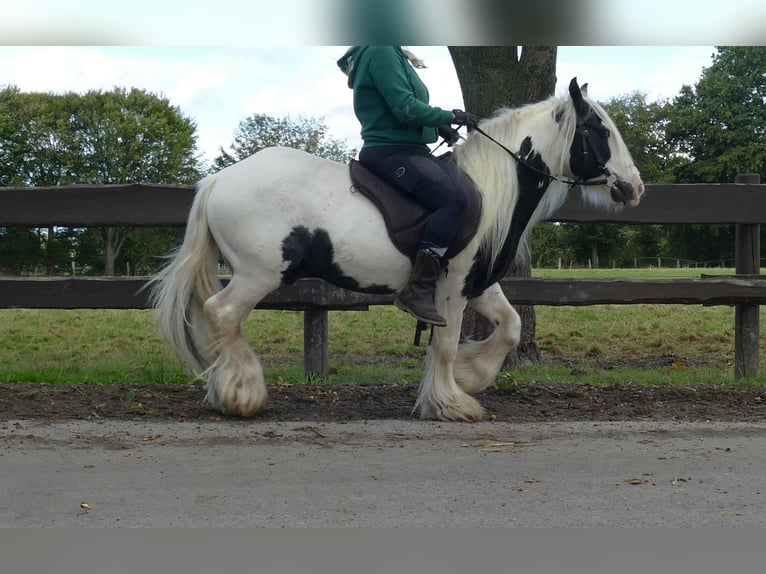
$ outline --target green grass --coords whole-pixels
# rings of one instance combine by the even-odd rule
[[[732,275],[736,272],[730,268],[682,268],[668,267],[658,268],[638,268],[634,269],[628,268],[609,269],[605,268],[593,269],[534,269],[532,273],[533,277],[554,278],[617,278],[640,279],[659,279],[684,278],[697,279],[703,275]]]
[[[546,364],[523,366],[512,373],[516,380],[588,381],[598,384],[661,384],[692,385],[702,382],[733,383],[734,339],[734,308],[726,306],[672,305],[602,305],[583,307],[536,307],[537,329],[535,336]],[[655,268],[651,269],[614,269],[534,270],[533,276],[556,278],[622,278],[645,279],[699,278],[702,273],[710,275],[731,275],[734,269],[708,268],[703,269]],[[766,384],[766,375],[740,380],[736,384]],[[766,357],[766,348],[761,340],[761,358]],[[766,324],[762,316],[760,329],[765,333]],[[766,367],[762,360],[761,371]]]
[[[605,305],[585,307],[536,307],[537,325],[536,338],[544,359],[542,365],[526,365],[501,375],[500,384],[520,386],[529,381],[692,385],[702,382],[733,383],[734,333],[734,308],[722,306],[711,307],[676,305]],[[0,382],[101,383],[180,383],[190,380],[172,354],[159,340],[150,310],[48,310],[0,309]],[[416,321],[390,305],[365,311],[330,312],[330,383],[417,381],[421,375],[421,362],[425,349],[412,346]],[[255,311],[246,323],[245,332],[262,361],[268,381],[298,382],[308,380],[302,368],[303,324],[302,313],[285,311]],[[699,277],[700,272],[730,274],[734,270],[643,269],[534,271],[536,277],[622,277],[645,278]],[[736,384],[766,384],[765,375]]]
[[[11,309],[0,311],[0,316],[5,328],[0,336],[1,361],[0,366],[0,380],[4,382],[22,381],[79,383],[84,382],[179,382],[186,379],[172,355],[163,349],[153,324],[150,311],[78,310],[42,310]]]
[[[2,309],[0,320],[6,327],[0,334],[0,382],[97,383],[178,383],[190,380],[173,355],[160,341],[151,310],[64,310]],[[416,321],[392,307],[376,307],[370,312],[331,312],[329,321],[330,339],[330,384],[364,381],[412,381],[420,378],[423,349],[411,346]],[[244,330],[263,363],[269,381],[306,381],[303,369],[303,313],[286,311],[257,311],[252,313]]]

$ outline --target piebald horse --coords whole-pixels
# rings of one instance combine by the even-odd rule
[[[406,286],[412,261],[391,243],[381,214],[365,196],[352,192],[348,165],[323,159],[293,148],[268,148],[199,181],[182,244],[150,286],[161,333],[195,375],[205,381],[207,403],[223,413],[248,417],[261,412],[267,406],[267,389],[261,364],[242,332],[243,323],[257,303],[282,284],[307,276],[319,277],[341,287],[364,292],[396,292]],[[493,384],[507,354],[519,344],[521,321],[498,284],[534,224],[558,208],[575,182],[595,204],[637,206],[645,188],[624,141],[607,113],[572,79],[568,96],[500,111],[480,123],[453,152],[458,166],[470,176],[482,195],[483,209],[476,234],[466,248],[450,259],[435,291],[435,306],[447,322],[447,327],[434,327],[414,410],[424,419],[475,421],[484,417],[484,409],[472,395]],[[494,325],[494,330],[486,340],[459,342],[462,314],[469,304]],[[233,273],[224,289],[216,273],[220,253]]]

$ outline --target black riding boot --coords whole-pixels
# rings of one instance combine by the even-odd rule
[[[408,284],[398,295],[395,301],[397,307],[409,313],[419,320],[437,326],[446,326],[446,321],[437,311],[434,304],[434,294],[436,283],[442,270],[439,258],[428,250],[422,249],[417,252],[414,264]]]

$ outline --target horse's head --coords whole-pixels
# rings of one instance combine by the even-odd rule
[[[601,187],[608,190],[613,201],[632,207],[637,206],[644,191],[644,186],[639,173],[623,140],[612,120],[601,107],[587,99],[587,84],[578,87],[577,78],[572,78],[569,87],[569,91],[576,115],[576,131],[570,147],[569,165],[575,179],[582,185],[588,187]]]

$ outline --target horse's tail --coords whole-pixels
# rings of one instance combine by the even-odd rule
[[[183,362],[198,375],[213,362],[214,333],[203,309],[204,302],[222,288],[217,273],[218,249],[209,230],[207,218],[207,203],[215,181],[215,176],[204,179],[199,183],[190,212],[183,243],[169,258],[169,262],[150,283],[150,299],[156,313],[161,335],[172,347]]]

